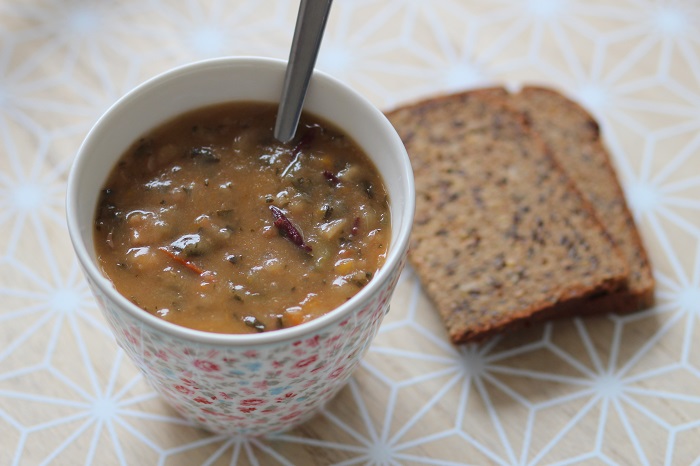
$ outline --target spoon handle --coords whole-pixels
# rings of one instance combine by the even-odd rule
[[[285,75],[284,84],[275,126],[274,137],[278,140],[285,143],[291,140],[295,135],[307,89],[320,46],[332,0],[301,0],[288,64]]]

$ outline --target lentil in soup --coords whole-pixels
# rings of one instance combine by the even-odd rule
[[[304,112],[295,139],[286,145],[275,140],[272,133],[278,106],[259,102],[234,102],[202,108],[186,113],[148,133],[129,148],[108,177],[97,206],[95,222],[95,247],[101,268],[120,293],[145,310],[165,320],[190,328],[219,333],[254,333],[294,326],[318,317],[347,301],[369,282],[385,260],[390,238],[390,216],[387,193],[376,167],[353,140],[329,123]]]

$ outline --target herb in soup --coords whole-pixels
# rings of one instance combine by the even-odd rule
[[[191,328],[218,333],[258,333],[295,326],[322,315],[344,303],[364,287],[384,263],[390,239],[390,216],[387,192],[375,166],[355,142],[332,124],[304,112],[295,139],[284,145],[273,138],[276,104],[241,102],[216,105],[189,112],[144,135],[127,150],[109,176],[97,205],[95,223],[95,245],[100,265],[120,293],[145,310],[168,321]]]

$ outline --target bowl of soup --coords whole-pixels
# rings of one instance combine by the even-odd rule
[[[177,411],[197,425],[219,433],[257,435],[286,430],[310,417],[344,385],[378,330],[405,261],[414,207],[413,176],[402,142],[382,113],[358,93],[326,74],[314,72],[296,137],[286,145],[275,140],[272,134],[286,62],[262,58],[221,58],[182,66],[147,81],[120,99],[98,120],[80,148],[68,180],[67,219],[73,245],[88,282],[119,344],[144,374],[147,380]]]

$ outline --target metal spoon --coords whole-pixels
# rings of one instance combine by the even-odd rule
[[[288,64],[285,75],[284,84],[274,131],[274,137],[281,142],[285,143],[293,139],[297,128],[308,86],[320,46],[332,0],[301,0]]]

